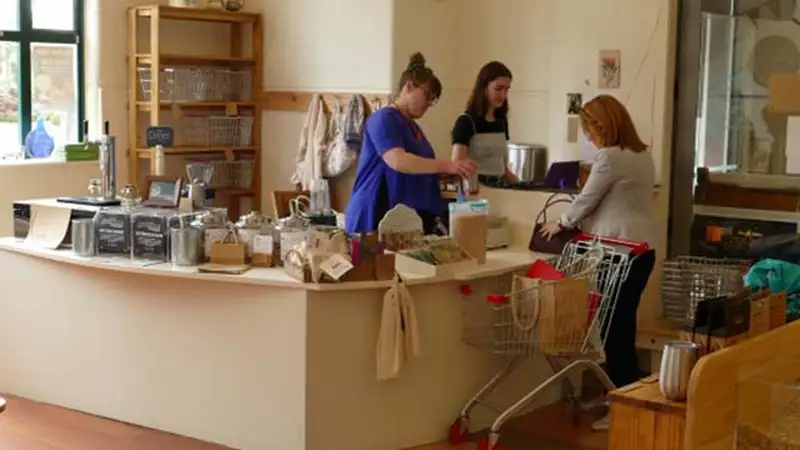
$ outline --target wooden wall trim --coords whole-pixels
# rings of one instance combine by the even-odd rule
[[[262,110],[280,111],[294,111],[303,112],[307,111],[308,106],[313,95],[318,94],[314,92],[271,91],[270,91],[263,91],[258,101],[259,105]],[[346,104],[354,93],[345,93],[325,92],[321,93],[326,104],[329,108],[338,102],[343,108]],[[373,103],[379,102],[384,105],[390,102],[390,94],[382,93],[360,93],[366,100],[369,105]]]

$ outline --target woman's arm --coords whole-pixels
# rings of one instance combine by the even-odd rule
[[[408,174],[431,174],[444,173],[465,175],[474,173],[475,163],[470,160],[449,161],[432,158],[426,158],[406,151],[404,147],[403,136],[405,124],[396,115],[386,112],[373,115],[367,123],[367,131],[376,150],[386,164],[395,171]]]
[[[465,113],[458,116],[451,132],[452,144],[451,160],[466,159],[469,157],[468,152],[468,147],[471,140],[475,133],[475,126],[473,120]]]
[[[451,161],[436,159],[426,158],[407,152],[404,148],[396,147],[383,152],[382,157],[384,161],[389,167],[398,172],[410,174],[420,174],[451,173]]]
[[[463,144],[456,143],[452,145],[451,159],[454,160],[464,159],[468,158],[468,147]]]
[[[569,228],[573,228],[580,222],[592,214],[616,181],[617,177],[614,173],[608,153],[601,150],[592,166],[590,174],[586,183],[581,192],[571,204],[566,212],[561,215],[560,220],[560,225]]]

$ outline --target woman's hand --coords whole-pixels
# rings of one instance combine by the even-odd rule
[[[515,184],[519,183],[519,179],[514,173],[507,169],[504,175],[504,177],[505,181],[510,184]]]
[[[549,221],[542,226],[540,230],[540,234],[548,241],[561,232],[563,229],[560,224],[556,221]]]
[[[477,165],[474,160],[468,159],[456,159],[458,160],[449,161],[446,167],[445,173],[454,175],[458,175],[463,178],[469,179],[473,177],[477,169]]]

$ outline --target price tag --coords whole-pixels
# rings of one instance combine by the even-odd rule
[[[256,236],[253,242],[253,253],[258,254],[272,254],[274,249],[272,236],[264,235]]]
[[[152,126],[147,128],[146,137],[146,147],[151,148],[156,146],[173,147],[174,143],[174,131],[171,127],[161,126]]]
[[[342,254],[335,254],[321,263],[320,268],[322,271],[333,279],[338,281],[343,276],[354,267],[351,262],[346,259]]]

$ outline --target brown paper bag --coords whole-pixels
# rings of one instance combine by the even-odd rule
[[[247,247],[246,243],[240,242],[237,231],[232,227],[222,242],[212,244],[210,258],[210,263],[215,264],[241,266],[246,265],[247,259]]]

